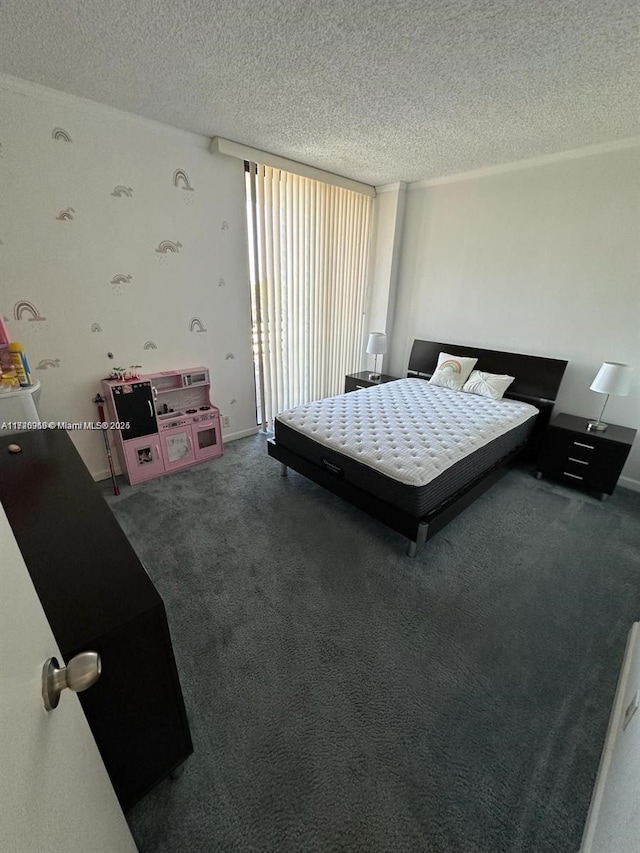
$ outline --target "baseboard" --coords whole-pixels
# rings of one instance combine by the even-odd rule
[[[258,430],[258,426],[232,433],[227,434],[223,432],[223,439],[225,443],[231,441],[257,434]]]
[[[109,469],[102,469],[98,471],[90,472],[92,477],[93,477],[94,481],[99,481],[111,478],[111,473]]]
[[[640,480],[624,476],[621,476],[618,482],[620,486],[624,487],[633,491],[640,492]]]

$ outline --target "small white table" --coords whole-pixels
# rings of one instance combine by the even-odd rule
[[[11,422],[28,423],[39,422],[40,418],[36,407],[35,398],[40,390],[41,384],[39,380],[34,380],[33,385],[15,390],[4,392],[0,391],[0,433],[6,434],[22,430],[10,428],[2,428],[2,424]]]

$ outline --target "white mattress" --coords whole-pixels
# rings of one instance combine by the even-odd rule
[[[413,486],[425,486],[461,459],[538,414],[538,410],[529,404],[511,400],[496,401],[477,395],[435,386],[422,379],[408,378],[309,403],[278,414],[277,419],[290,428],[327,447],[352,458],[399,482]]]

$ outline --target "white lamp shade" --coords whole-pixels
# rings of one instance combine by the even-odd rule
[[[592,383],[590,389],[599,393],[623,396],[627,396],[630,392],[632,367],[626,364],[610,362],[605,362],[602,365]]]
[[[380,355],[386,353],[386,333],[375,332],[370,334],[366,350],[368,354]]]

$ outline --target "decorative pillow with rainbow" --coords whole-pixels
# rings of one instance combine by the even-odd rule
[[[455,356],[441,352],[438,358],[438,363],[429,383],[454,390],[461,390],[477,362],[477,358]]]
[[[501,399],[508,388],[514,380],[515,377],[508,375],[502,375],[473,370],[462,390],[471,393],[497,400]]]

